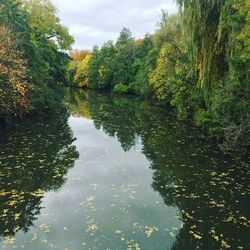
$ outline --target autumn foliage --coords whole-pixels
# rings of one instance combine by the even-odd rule
[[[69,57],[67,51],[71,49],[71,45],[74,40],[70,35],[67,28],[61,24],[55,8],[51,0],[0,0],[0,120],[3,121],[9,120],[13,117],[19,118],[29,114],[40,114],[49,112],[54,110],[61,101],[63,94],[63,90],[60,86],[68,81],[67,67],[69,62]]]
[[[28,94],[28,91],[31,87],[27,74],[27,63],[26,59],[22,58],[23,52],[18,49],[18,41],[13,36],[10,30],[7,26],[0,26],[0,109],[2,114],[11,114],[17,116],[21,116],[28,111],[31,107],[30,103],[27,98]]]
[[[86,56],[90,55],[91,52],[88,50],[80,50],[74,49],[75,50],[71,50],[69,53],[70,58],[75,61],[82,61]]]

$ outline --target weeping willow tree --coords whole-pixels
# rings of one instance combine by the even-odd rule
[[[212,89],[214,83],[224,76],[228,66],[226,62],[225,41],[227,38],[227,30],[221,27],[221,22],[223,13],[226,9],[226,0],[176,0],[180,7],[180,11],[182,12],[187,31],[190,38],[190,58],[194,65],[193,69],[199,76],[198,86],[201,88]]]
[[[184,22],[185,28],[189,42],[189,52],[190,58],[193,64],[193,70],[198,76],[198,87],[204,95],[204,104],[200,105],[195,115],[196,123],[201,124],[208,127],[210,131],[218,133],[224,139],[223,147],[229,150],[237,148],[239,145],[250,146],[249,139],[250,123],[250,34],[250,0],[176,0],[180,7]]]

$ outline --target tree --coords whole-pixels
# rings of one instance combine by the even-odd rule
[[[149,82],[154,88],[157,99],[176,107],[180,118],[187,118],[193,113],[194,100],[196,95],[195,88],[195,80],[190,73],[190,68],[188,62],[188,51],[186,33],[182,30],[180,15],[171,16],[163,15],[162,22],[160,23],[160,27],[157,31],[154,37],[154,41],[155,47],[159,52],[155,68],[149,73]]]
[[[59,49],[64,50],[68,50],[74,41],[74,40],[69,34],[68,29],[64,26],[60,24],[60,20],[57,16],[57,10],[50,0],[22,0],[24,4],[24,8],[29,12],[28,20],[32,28],[33,35],[37,41],[44,39],[52,43]]]
[[[148,35],[146,35],[143,40],[141,40],[139,44],[136,44],[135,53],[136,54],[134,63],[133,64],[133,82],[131,86],[132,90],[130,90],[136,94],[137,94],[149,97],[153,95],[153,91],[154,92],[152,87],[149,83],[149,73],[153,68],[155,64],[155,61],[156,57],[154,51],[154,47],[153,43],[152,36]]]
[[[186,29],[190,38],[189,50],[193,65],[194,65],[194,72],[198,71],[199,77],[198,86],[202,88],[211,89],[215,83],[219,78],[223,77],[228,67],[225,58],[225,48],[227,36],[227,29],[221,29],[220,23],[222,15],[226,11],[226,2],[228,1],[222,0],[207,1],[199,0],[195,1],[189,0],[178,0],[178,2],[181,7],[186,25]]]
[[[0,18],[2,38],[7,37],[7,42],[12,41],[7,45],[4,40],[1,48],[3,55],[1,59],[1,70],[10,72],[7,74],[3,73],[1,76],[2,85],[4,80],[9,88],[16,89],[7,91],[7,86],[4,87],[2,96],[11,96],[11,98],[2,98],[0,105],[6,107],[1,111],[4,116],[16,114],[19,117],[21,113],[34,112],[46,108],[51,108],[57,102],[60,97],[58,88],[56,91],[58,82],[63,82],[67,81],[66,68],[68,64],[68,56],[66,52],[70,47],[73,41],[66,28],[60,24],[60,21],[56,14],[56,9],[49,0],[19,0],[0,0]],[[27,82],[32,83],[32,87],[28,88],[31,84]],[[10,62],[6,64],[6,60]]]
[[[31,106],[30,102],[28,98],[28,92],[31,87],[27,73],[27,61],[23,57],[23,51],[18,50],[18,40],[14,38],[11,32],[10,28],[4,25],[0,25],[0,90],[0,116],[12,115],[20,117],[21,116],[30,110]]]
[[[133,82],[133,68],[132,66],[135,59],[135,46],[134,39],[129,29],[125,28],[123,28],[123,29],[120,33],[115,45],[116,49],[117,52],[114,60],[115,60],[114,80],[114,84],[122,83],[123,84],[128,85]]]
[[[249,135],[250,122],[250,89],[249,85],[250,77],[249,68],[250,64],[249,51],[249,29],[250,25],[249,16],[249,8],[250,4],[249,0],[227,0],[203,1],[179,0],[184,20],[186,24],[185,29],[190,38],[189,51],[193,65],[193,72],[198,72],[199,78],[197,86],[200,88],[200,93],[203,93],[204,105],[199,105],[195,115],[195,119],[197,124],[205,126],[214,134],[216,134],[224,140],[223,147],[227,149],[235,149],[241,145],[249,145],[246,139]]]
[[[72,61],[74,61],[78,62],[83,60],[86,56],[90,55],[91,52],[88,50],[82,50],[74,49],[69,51],[69,55]]]
[[[102,48],[94,47],[92,54],[91,59],[89,66],[89,71],[88,75],[89,81],[89,87],[91,88],[104,89],[112,89],[112,88],[115,83],[114,77],[115,77],[116,64],[116,60],[115,60],[117,53],[117,51],[112,41],[103,44]]]
[[[78,83],[75,83],[75,79],[77,70],[82,61],[86,58],[85,57],[89,56],[92,53],[88,50],[79,50],[76,49],[69,51],[70,63],[69,61],[68,68],[68,72],[70,84],[74,85]],[[79,72],[78,73],[79,75]]]
[[[50,0],[23,0],[23,8],[29,13],[28,17],[28,21],[31,27],[31,32],[32,44],[35,51],[34,56],[31,60],[31,67],[33,70],[31,72],[34,81],[40,82],[57,81],[63,79],[65,80],[65,70],[61,70],[61,68],[56,66],[61,65],[61,56],[65,58],[63,52],[69,49],[74,40],[69,34],[68,29],[60,24],[60,19],[56,16],[57,11]],[[68,61],[65,61],[65,67],[68,63]]]
[[[74,75],[74,80],[77,82],[79,87],[86,87],[88,84],[88,76],[89,64],[91,60],[91,55],[88,55],[78,64],[75,76]]]

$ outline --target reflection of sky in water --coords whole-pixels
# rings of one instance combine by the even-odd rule
[[[249,159],[234,159],[220,151],[214,142],[207,137],[203,132],[186,122],[178,121],[166,110],[135,98],[97,92],[67,89],[64,99],[72,115],[69,119],[66,110],[59,111],[54,115],[28,121],[0,131],[0,235],[14,235],[17,231],[16,239],[9,237],[6,243],[0,242],[0,248],[11,249],[66,249],[70,250],[87,249],[169,249],[173,250],[214,249],[250,249],[249,233],[250,225],[249,214],[250,208],[248,200],[250,195],[249,184]],[[23,233],[26,229],[30,230],[27,234]]]
[[[57,192],[48,192],[43,199],[41,213],[27,234],[18,232],[13,243],[11,237],[8,244],[0,244],[6,246],[5,249],[13,249],[16,245],[18,249],[36,250],[49,249],[67,249],[71,250],[84,249],[162,249],[171,248],[181,223],[177,217],[179,212],[177,208],[166,206],[157,192],[154,192],[151,186],[152,180],[152,172],[150,168],[150,163],[141,152],[142,146],[139,142],[127,152],[123,151],[118,141],[114,138],[109,137],[101,130],[96,130],[92,121],[82,118],[70,117],[69,124],[77,140],[74,142],[80,154],[79,158],[75,163],[74,168],[69,171],[65,185]]]

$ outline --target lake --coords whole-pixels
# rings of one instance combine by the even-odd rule
[[[60,108],[55,114],[31,119],[8,127],[2,127],[0,131],[0,249],[20,249],[35,250],[54,249],[67,250],[90,249],[133,249],[138,250],[175,249],[250,249],[250,185],[249,155],[242,157],[233,157],[223,153],[218,147],[216,141],[207,138],[206,134],[189,123],[177,120],[173,111],[135,97],[127,97],[101,92],[66,89],[64,101],[67,108]]]

